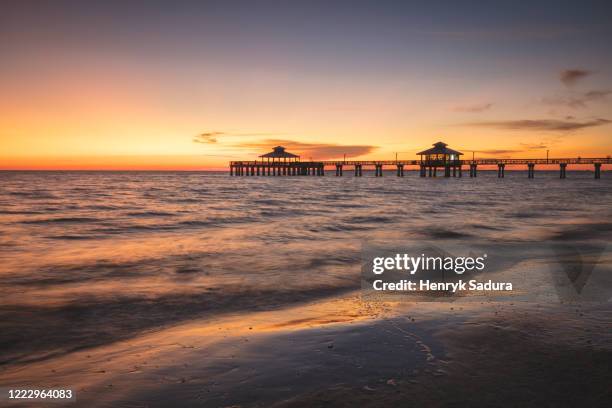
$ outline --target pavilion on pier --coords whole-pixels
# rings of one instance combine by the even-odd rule
[[[430,176],[436,176],[437,167],[444,168],[446,177],[450,176],[451,171],[455,177],[457,173],[461,176],[461,168],[462,162],[460,157],[463,153],[449,148],[447,144],[441,141],[434,144],[432,148],[417,153],[421,159],[420,165],[421,169],[421,176],[424,176],[428,170]]]
[[[268,163],[280,162],[284,163],[291,162],[297,162],[300,160],[300,156],[286,151],[284,146],[277,146],[272,149],[274,151],[258,156],[263,159],[267,159]]]

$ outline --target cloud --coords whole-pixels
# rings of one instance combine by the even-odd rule
[[[476,113],[485,111],[491,109],[493,105],[492,103],[484,103],[480,104],[468,105],[457,106],[452,110],[456,112],[461,112]]]
[[[527,152],[535,150],[541,150],[548,149],[550,145],[555,143],[555,140],[561,138],[558,136],[553,137],[545,138],[545,141],[538,142],[532,143],[519,143],[519,147],[512,149],[498,149],[478,150],[474,150],[474,152],[486,155],[497,156],[503,157],[509,155]]]
[[[609,119],[597,118],[591,120],[582,122],[566,120],[543,119],[533,120],[519,120],[497,121],[478,122],[467,124],[468,126],[485,127],[510,130],[541,131],[559,131],[566,132],[604,125],[612,123]]]
[[[475,150],[476,153],[480,153],[488,155],[513,154],[512,153],[524,152],[523,151],[525,150],[505,149],[492,149],[488,150]]]
[[[224,134],[224,132],[206,132],[200,134],[195,137],[194,136],[193,142],[197,143],[210,144],[214,144],[218,142],[218,137]]]
[[[253,149],[257,149],[263,153],[270,151],[273,146],[282,145],[289,151],[300,155],[304,157],[310,157],[321,160],[328,159],[341,158],[345,153],[347,157],[358,157],[369,153],[378,148],[378,146],[368,145],[347,145],[320,143],[307,143],[284,139],[265,139],[261,141],[240,143],[237,147]]]
[[[579,81],[592,74],[592,72],[587,70],[581,69],[567,69],[560,72],[559,77],[562,83],[569,87],[572,86]]]
[[[577,36],[596,31],[597,27],[592,26],[588,28],[578,27],[572,27],[556,25],[546,25],[538,24],[537,26],[531,25],[527,25],[519,27],[511,28],[477,29],[468,30],[422,30],[418,29],[413,31],[416,34],[452,39],[473,41],[482,40],[508,40],[557,39]]]
[[[543,143],[520,143],[521,148],[513,149],[497,149],[479,150],[475,150],[475,152],[487,155],[505,155],[524,152],[533,150],[537,150],[546,149],[548,146]]]
[[[259,137],[276,135],[276,133],[260,133],[262,132],[239,133],[216,131],[208,131],[200,134],[193,138],[193,142],[197,143],[208,144],[214,144],[218,143],[221,136],[225,139],[225,138],[238,137]]]
[[[525,147],[525,150],[536,150],[547,149],[548,147],[549,146],[543,143],[520,143],[521,146]]]
[[[588,103],[604,100],[608,97],[607,96],[612,94],[612,90],[593,90],[581,93],[577,93],[570,96],[562,96],[547,98],[543,98],[543,103],[551,105],[557,105],[564,106],[575,109],[580,108],[586,108]]]
[[[495,156],[502,157],[510,157],[514,154],[528,152],[530,151],[547,149],[550,147],[544,142],[537,142],[533,143],[519,143],[519,147],[512,149],[496,149],[474,150],[474,152],[479,154]],[[559,137],[547,138],[551,144],[555,144],[554,143],[553,139]]]
[[[584,94],[584,98],[588,101],[595,101],[605,99],[608,95],[612,94],[612,90],[594,90],[587,92]]]

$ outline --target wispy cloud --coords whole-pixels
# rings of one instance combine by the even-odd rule
[[[538,150],[547,149],[548,147],[548,145],[542,142],[540,143],[521,143],[519,144],[525,148],[525,150]]]
[[[578,130],[586,128],[600,126],[612,123],[609,119],[597,118],[592,120],[579,122],[580,121],[546,119],[528,120],[489,121],[469,123],[468,126],[483,127],[511,130],[540,131],[555,131],[566,132]]]
[[[559,77],[560,81],[569,87],[573,86],[574,84],[592,74],[592,72],[588,70],[582,69],[567,69],[560,72]]]
[[[318,159],[330,159],[343,157],[345,153],[347,157],[358,157],[370,153],[379,147],[372,145],[348,145],[321,143],[307,143],[285,139],[265,139],[259,141],[239,143],[236,147],[255,149],[264,153],[270,150],[274,146],[280,145],[284,146],[287,150],[302,156],[312,157]]]
[[[548,148],[544,143],[519,143],[520,148],[510,149],[493,149],[479,150],[475,150],[475,152],[487,155],[508,155],[530,151],[535,150],[540,150]]]
[[[193,138],[193,142],[197,143],[210,144],[214,144],[218,142],[218,137],[224,134],[224,132],[206,132],[198,135]]]
[[[585,27],[569,27],[565,25],[540,25],[534,26],[525,25],[521,27],[511,28],[450,30],[414,30],[415,34],[462,40],[488,40],[517,40],[540,39],[557,39],[561,38],[574,37],[598,30],[600,28],[595,26]]]
[[[510,154],[515,153],[522,152],[525,150],[509,149],[490,149],[488,150],[475,150],[476,153],[481,153],[487,155],[497,155]]]
[[[453,108],[453,111],[458,112],[477,113],[486,111],[492,108],[493,104],[494,103],[482,103],[480,104],[464,105],[460,105]]]
[[[564,106],[575,109],[580,108],[586,108],[589,103],[605,100],[608,96],[612,94],[612,90],[590,90],[592,91],[577,93],[567,96],[561,96],[545,98],[543,100],[544,104]]]
[[[207,131],[202,133],[201,133],[193,138],[193,142],[197,143],[208,144],[214,144],[219,143],[221,138],[242,137],[261,137],[277,135],[277,133],[255,132],[243,132],[239,133],[223,131]]]
[[[510,157],[515,154],[520,153],[528,152],[530,151],[547,149],[548,145],[543,142],[537,142],[535,143],[519,143],[518,147],[514,148],[502,149],[494,149],[474,150],[474,152],[479,154],[495,156],[504,157]]]

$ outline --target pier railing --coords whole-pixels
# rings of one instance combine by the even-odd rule
[[[479,165],[492,165],[503,164],[512,165],[543,164],[593,164],[597,163],[606,164],[612,164],[612,157],[598,158],[579,158],[560,158],[538,159],[497,159],[493,158],[487,159],[463,160],[457,160],[448,162],[438,161],[416,160],[329,160],[310,162],[279,162],[269,163],[265,161],[231,161],[229,165],[258,166],[267,166],[280,167],[290,165],[302,166],[315,163],[327,166],[343,165],[350,166],[358,165],[367,166],[371,166],[382,165],[386,166],[395,165],[414,166],[427,165],[435,165],[439,167],[443,167],[447,165],[453,166],[474,164]]]

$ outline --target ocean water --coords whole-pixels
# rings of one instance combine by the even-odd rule
[[[282,307],[318,298],[336,296],[359,288],[360,252],[364,240],[389,239],[399,240],[482,239],[493,241],[596,240],[609,242],[612,235],[612,175],[604,172],[601,180],[594,180],[591,172],[568,172],[567,180],[559,180],[557,172],[537,172],[534,180],[528,180],[525,172],[507,172],[506,179],[497,179],[495,172],[482,171],[477,178],[420,178],[415,171],[400,179],[390,172],[380,179],[367,172],[360,178],[351,177],[230,177],[225,173],[201,172],[0,172],[0,366],[45,359],[82,348],[96,346],[190,320]]]

